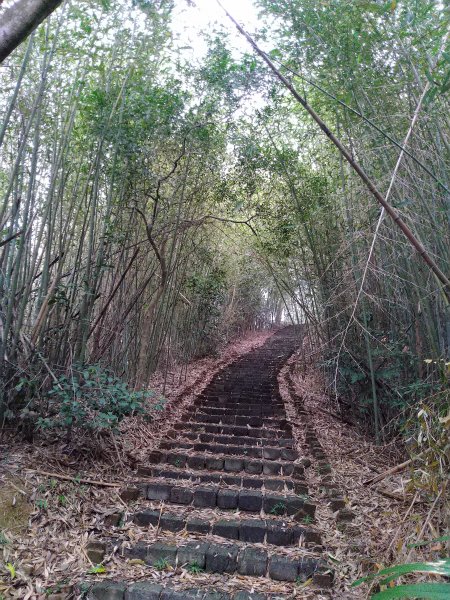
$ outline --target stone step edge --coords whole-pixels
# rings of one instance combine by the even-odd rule
[[[239,436],[232,434],[228,434],[212,432],[191,431],[187,429],[181,431],[173,430],[168,431],[165,441],[161,444],[161,447],[168,443],[197,443],[212,444],[221,446],[226,445],[234,446],[239,445],[245,446],[246,449],[250,448],[271,449],[277,450],[280,449],[293,450],[294,442],[293,438],[281,438],[277,440],[273,438],[266,438],[243,436]],[[298,452],[294,450],[291,454],[295,453],[298,458]]]
[[[191,415],[224,416],[242,416],[237,413],[233,413],[228,409],[216,404],[214,405],[193,405],[183,410],[181,414],[186,417]],[[271,421],[284,423],[288,421],[288,417],[274,415],[276,416],[272,416],[268,415],[258,416],[257,418],[270,420]],[[267,408],[262,405],[256,407],[257,410],[265,411]],[[253,418],[254,414],[247,418],[244,414],[243,419]],[[271,410],[267,410],[268,413],[275,412]]]
[[[198,410],[194,411],[187,411],[182,415],[181,420],[183,422],[191,422],[199,424],[209,424],[214,425],[219,423],[223,418],[229,418],[230,422],[222,422],[222,425],[225,425],[235,427],[245,427],[248,425],[253,428],[263,428],[273,430],[282,431],[287,427],[291,425],[287,419],[280,419],[272,417],[254,417],[256,416],[247,417],[234,414],[216,413],[208,413]],[[236,423],[236,417],[242,418],[241,422]],[[253,420],[253,425],[247,421]],[[206,416],[207,420],[200,420]],[[211,410],[221,410],[217,408]],[[212,418],[214,420],[208,420],[208,418]]]
[[[252,489],[260,489],[264,488],[270,491],[283,491],[282,488],[286,491],[293,491],[297,494],[307,494],[308,490],[306,481],[304,477],[291,478],[285,477],[254,477],[236,474],[232,471],[219,471],[215,472],[211,471],[187,471],[169,463],[169,468],[150,467],[144,466],[137,468],[136,477],[146,477],[150,479],[168,479],[179,482],[204,483],[217,483],[221,485],[232,487]]]
[[[196,452],[209,452],[214,455],[221,454],[243,459],[247,458],[259,458],[272,461],[283,460],[292,462],[300,458],[298,451],[289,448],[268,446],[255,446],[247,445],[243,447],[229,444],[224,444],[178,440],[170,442],[164,442],[160,444],[160,449],[165,451],[176,450],[188,450]],[[283,458],[287,456],[291,458]]]
[[[243,407],[238,407],[230,405],[219,405],[216,403],[208,405],[192,406],[192,414],[196,413],[209,415],[210,416],[233,416],[242,417],[248,419],[254,417],[265,419],[278,420],[287,420],[286,412],[284,407],[273,410],[269,410],[258,405]],[[220,413],[210,411],[217,411],[220,410]]]
[[[178,532],[183,531],[194,534],[214,535],[246,543],[264,543],[274,546],[284,546],[291,547],[297,545],[302,538],[306,544],[310,544],[316,552],[321,551],[322,542],[320,532],[310,528],[297,525],[292,526],[291,522],[280,523],[274,520],[256,519],[227,519],[223,518],[213,521],[199,517],[179,516],[174,513],[148,509],[135,512],[132,516],[132,520],[138,527],[146,527],[153,526],[165,531]],[[118,524],[122,514],[119,513],[115,515]]]
[[[188,565],[194,565],[208,573],[237,573],[242,576],[265,577],[278,581],[294,582],[308,580],[316,571],[323,572],[327,571],[328,567],[323,559],[303,550],[302,556],[294,558],[286,555],[269,552],[265,549],[247,545],[240,545],[235,543],[221,544],[214,542],[205,542],[196,540],[185,544],[179,545],[162,542],[156,542],[149,544],[141,541],[128,548],[122,548],[122,554],[123,558],[141,560],[151,566],[164,569],[170,567],[174,569]]]
[[[228,396],[228,398],[224,392],[220,398],[210,397],[201,397],[197,396],[192,405],[193,409],[212,408],[221,408],[231,410],[244,410],[248,411],[255,410],[262,410],[267,413],[270,412],[279,415],[280,413],[284,413],[281,418],[286,418],[285,413],[286,408],[284,402],[278,402],[266,401],[260,398],[256,398],[250,401],[244,401],[239,397]]]
[[[269,475],[291,476],[295,479],[304,477],[304,469],[302,461],[310,461],[307,459],[301,459],[296,463],[289,461],[279,461],[249,457],[241,457],[234,455],[212,454],[198,452],[187,454],[175,450],[162,452],[161,450],[151,451],[148,457],[148,462],[153,465],[166,464],[174,465],[167,461],[181,459],[180,468],[186,466],[200,470],[209,470],[220,471],[225,469],[225,461],[236,460],[242,461],[242,469],[231,471],[236,473],[241,471],[251,475],[258,475],[262,474]],[[215,466],[208,467],[208,464]]]
[[[245,512],[251,512],[271,514],[275,516],[292,516],[301,520],[313,520],[315,516],[316,505],[300,496],[275,494],[252,490],[236,490],[211,486],[197,487],[192,490],[188,487],[164,483],[144,484],[136,486],[142,496],[148,500],[187,506],[191,505],[197,508],[219,508],[231,510],[239,509]]]
[[[196,431],[199,429],[204,429],[204,432],[213,433],[226,433],[229,435],[234,435],[244,437],[258,437],[268,439],[275,439],[292,432],[287,427],[283,429],[271,427],[244,425],[237,425],[229,423],[219,423],[191,420],[182,421],[173,425],[173,429],[180,431],[187,429],[191,431]],[[226,431],[207,431],[207,428],[214,428]],[[270,434],[271,435],[264,435],[262,434]]]

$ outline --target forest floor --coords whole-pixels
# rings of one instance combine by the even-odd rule
[[[264,342],[271,332],[251,334],[225,348],[220,356],[197,361],[188,367],[185,378],[181,371],[173,372],[167,383],[161,375],[154,376],[150,386],[167,399],[164,410],[152,410],[152,421],[146,422],[137,417],[126,419],[121,426],[122,435],[103,439],[94,444],[88,439],[78,439],[77,444],[55,437],[38,438],[31,445],[3,439],[0,449],[0,561],[3,565],[0,580],[0,597],[27,600],[61,599],[73,582],[100,575],[88,557],[87,547],[102,531],[104,518],[121,511],[126,513],[127,506],[120,497],[120,488],[133,480],[133,470],[163,438],[173,422],[220,369]],[[280,389],[294,424],[294,407],[286,379],[289,368],[298,395],[303,397],[308,414],[312,416],[315,430],[331,465],[333,480],[345,494],[347,504],[356,514],[354,522],[342,531],[336,526],[336,518],[321,495],[317,473],[307,469],[308,486],[317,505],[317,521],[322,532],[325,556],[335,567],[336,579],[332,599],[367,599],[369,591],[367,586],[350,588],[353,581],[395,561],[410,558],[415,550],[407,547],[428,527],[426,508],[409,489],[409,472],[400,472],[372,486],[364,482],[403,460],[392,444],[384,447],[376,446],[334,415],[317,369],[302,363],[298,354],[293,356],[279,375]],[[112,554],[105,559],[105,577],[143,578],[145,566],[121,562]],[[294,427],[294,436],[299,450],[305,448],[304,431],[300,425]],[[316,597],[307,590],[299,590],[293,594],[300,599]],[[203,573],[201,579],[214,576]],[[131,528],[126,534],[134,535]]]
[[[294,362],[293,377],[296,393],[303,398],[306,411],[313,418],[314,428],[332,469],[331,477],[337,488],[344,493],[347,505],[355,514],[355,520],[343,530],[336,526],[336,518],[319,492],[320,484],[319,475],[308,469],[308,485],[313,500],[317,505],[317,520],[320,524],[328,558],[334,564],[336,576],[333,598],[341,600],[369,598],[371,590],[367,584],[353,589],[352,583],[362,577],[375,573],[382,568],[396,563],[420,560],[434,560],[436,551],[442,550],[442,545],[438,544],[424,549],[409,547],[424,537],[435,538],[436,534],[428,517],[429,504],[422,503],[419,496],[412,491],[410,472],[406,469],[384,478],[379,483],[367,484],[372,478],[403,462],[407,457],[403,454],[395,440],[384,446],[378,446],[358,432],[356,428],[341,420],[333,409],[333,404],[326,392],[320,371],[313,363],[305,364],[300,351],[290,359],[279,378],[282,394],[288,405],[291,400],[285,381],[290,364]],[[303,430],[301,426],[294,428],[294,435],[299,441],[299,447],[305,447]]]

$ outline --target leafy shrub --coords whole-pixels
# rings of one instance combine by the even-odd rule
[[[70,376],[64,375],[60,376],[48,393],[49,409],[49,416],[39,419],[38,425],[43,428],[56,428],[65,429],[70,431],[74,428],[97,431],[106,430],[114,430],[124,417],[133,414],[144,413],[144,402],[155,395],[151,391],[131,391],[127,384],[113,374],[97,365],[73,366]]]

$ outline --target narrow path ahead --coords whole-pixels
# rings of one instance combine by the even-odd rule
[[[263,345],[219,372],[169,434],[169,439],[149,455],[148,464],[140,466],[136,488],[123,496],[131,501],[139,494],[139,508],[131,511],[134,527],[146,530],[149,535],[121,550],[123,559],[143,561],[151,567],[149,580],[131,583],[101,582],[90,588],[89,597],[96,600],[182,600],[194,598],[198,600],[268,600],[306,597],[300,591],[304,582],[316,587],[330,583],[321,554],[321,539],[315,525],[315,505],[309,501],[302,458],[295,449],[291,426],[286,418],[285,407],[278,389],[277,374],[299,344],[300,329],[288,327],[275,334]],[[167,537],[164,532],[172,532],[172,537]],[[212,579],[203,574],[216,574]],[[230,579],[236,582],[229,588]]]

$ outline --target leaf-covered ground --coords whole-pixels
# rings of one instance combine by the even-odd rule
[[[185,375],[175,371],[165,383],[161,374],[154,377],[151,387],[168,398],[164,410],[155,410],[149,422],[136,417],[125,420],[122,425],[122,435],[101,440],[95,444],[81,438],[76,445],[55,437],[38,438],[31,444],[5,442],[2,446],[0,469],[2,515],[0,519],[1,591],[3,598],[28,599],[62,598],[73,582],[101,577],[115,577],[138,580],[151,577],[165,580],[173,578],[171,570],[159,572],[136,561],[123,561],[112,551],[107,555],[99,572],[88,558],[86,551],[89,542],[104,538],[115,538],[118,545],[132,543],[144,535],[148,539],[173,538],[174,534],[155,530],[143,532],[126,520],[131,506],[121,500],[119,492],[123,485],[133,480],[133,469],[164,436],[178,416],[209,381],[215,372],[242,354],[263,343],[270,333],[257,333],[227,347],[219,358],[201,360],[189,366]],[[410,491],[409,471],[403,471],[374,485],[365,485],[365,481],[402,461],[404,457],[390,445],[378,448],[337,417],[323,387],[318,370],[303,363],[294,355],[278,377],[299,450],[305,454],[304,430],[298,420],[287,386],[286,378],[290,363],[298,361],[293,371],[296,392],[303,397],[308,414],[312,417],[316,432],[331,464],[333,480],[344,493],[348,506],[357,514],[354,522],[344,533],[336,527],[336,517],[319,491],[319,478],[313,467],[306,471],[312,500],[318,502],[317,522],[323,538],[326,557],[336,568],[336,579],[332,599],[366,598],[369,593],[368,587],[350,588],[353,581],[392,562],[413,558],[412,553],[420,552],[419,557],[431,558],[441,549],[440,544],[426,548],[425,554],[407,546],[421,537],[433,537],[436,531],[433,519],[426,519],[430,506],[420,494]],[[219,585],[223,589],[237,589],[241,584],[241,577],[183,572],[179,580],[197,585]],[[270,582],[272,589],[296,598],[320,598],[314,590],[289,584]],[[123,527],[104,527],[106,516],[121,513]],[[254,579],[255,591],[267,591],[267,582]]]

